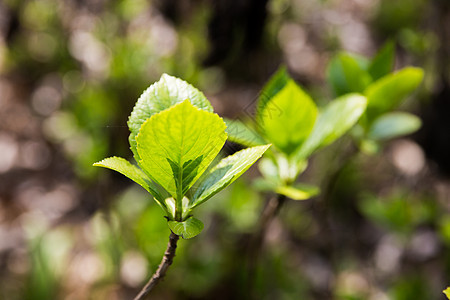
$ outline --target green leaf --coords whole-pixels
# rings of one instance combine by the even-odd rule
[[[446,296],[449,300],[450,298],[450,287],[447,287],[443,292]]]
[[[310,135],[303,145],[295,155],[297,159],[304,160],[315,151],[330,144],[347,132],[358,120],[364,112],[367,104],[367,100],[365,97],[358,94],[348,94],[346,95],[334,100],[325,107],[319,114],[319,116]]]
[[[368,71],[374,81],[379,79],[384,76],[390,73],[394,66],[395,52],[395,46],[392,41],[388,41],[381,49],[373,59],[369,66]]]
[[[226,123],[227,127],[226,131],[228,135],[228,140],[239,144],[247,147],[251,147],[265,144],[264,140],[253,128],[238,120],[223,119]]]
[[[256,118],[260,121],[261,116],[266,106],[271,99],[285,87],[288,82],[291,78],[287,72],[286,67],[280,67],[274,75],[270,79],[266,84],[262,90],[258,98],[257,105],[257,109]]]
[[[92,165],[107,168],[119,172],[140,185],[145,189],[151,194],[153,195],[156,201],[160,206],[165,207],[163,200],[164,199],[157,190],[158,188],[143,171],[139,168],[133,165],[129,162],[123,158],[119,157],[110,157],[98,162]]]
[[[362,139],[359,144],[360,151],[365,154],[370,156],[379,153],[380,149],[380,143],[374,140],[366,139]]]
[[[171,197],[167,197],[169,198],[166,198],[164,202],[165,202],[167,209],[168,216],[169,220],[173,220],[172,221],[176,219],[176,208],[177,204],[175,199]],[[183,198],[181,202],[182,211],[181,220],[185,219],[189,216],[191,212],[189,199],[187,197],[183,197]]]
[[[332,86],[336,95],[339,96],[349,93],[362,93],[371,81],[371,77],[365,69],[365,61],[361,58],[345,53],[340,53],[330,63],[327,71],[328,79]]]
[[[195,108],[189,101],[185,101],[166,110],[154,115],[143,124],[136,139],[138,153],[141,158],[140,165],[149,177],[161,186],[176,199],[180,201],[187,191],[206,169],[219,152],[226,141],[225,124],[219,115]]]
[[[280,181],[278,180],[274,180],[273,178],[259,177],[260,178],[256,178],[252,181],[252,185],[256,190],[265,192],[270,191],[274,192],[279,185],[280,185]]]
[[[238,178],[259,159],[270,146],[271,145],[264,145],[245,149],[238,152],[223,159],[213,168],[208,173],[204,181],[200,183],[198,190],[194,193],[192,208],[197,206],[204,202],[236,180]]]
[[[263,177],[271,181],[272,182],[279,182],[280,180],[280,176],[279,172],[278,167],[273,160],[273,159],[267,157],[263,157],[259,162],[258,164],[258,168],[261,173]]]
[[[408,113],[400,112],[395,112],[391,113],[387,113],[382,115],[374,121],[373,125],[372,125],[368,134],[368,138],[375,140],[384,140],[410,134],[414,132],[420,128],[421,124],[421,120],[416,116]]]
[[[143,93],[138,100],[128,120],[128,126],[131,132],[129,137],[130,147],[134,154],[135,159],[138,163],[140,159],[137,149],[136,138],[143,123],[149,118],[155,114],[167,109],[176,104],[188,99],[195,107],[209,112],[213,112],[213,109],[210,103],[202,93],[191,85],[184,81],[175,77],[163,74],[158,82],[154,83],[147,89]]]
[[[315,196],[319,194],[320,191],[318,187],[316,186],[309,185],[305,184],[297,184],[294,186],[280,186],[275,189],[275,192],[290,198],[294,200],[305,200]]]
[[[364,93],[368,100],[368,117],[372,120],[381,113],[388,111],[398,106],[401,102],[403,100],[419,86],[423,78],[423,70],[419,68],[409,67],[401,70],[395,73],[390,74],[378,80],[369,86]]]
[[[190,217],[190,218],[182,222],[172,221],[168,221],[169,228],[171,229],[173,233],[180,236],[185,239],[189,239],[194,237],[198,235],[202,231],[204,227],[203,223],[199,220],[193,217]]]
[[[303,142],[312,130],[317,114],[317,107],[311,98],[293,81],[289,80],[285,87],[269,101],[261,113],[261,120],[258,122],[262,129],[263,134],[267,140],[287,155],[295,151]]]

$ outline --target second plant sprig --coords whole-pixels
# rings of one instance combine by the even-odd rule
[[[251,124],[244,124],[237,120],[229,120],[227,130],[230,140],[246,146],[262,145],[270,142],[273,146],[261,161],[259,166],[264,178],[260,186],[266,189],[295,200],[302,200],[310,198],[319,192],[318,188],[295,182],[298,176],[306,169],[309,157],[318,150],[332,143],[350,130],[365,111],[367,104],[367,98],[360,94],[348,94],[337,98],[321,109],[319,109],[309,95],[299,86],[294,81],[282,67],[269,81],[262,91],[257,104],[255,123]]]

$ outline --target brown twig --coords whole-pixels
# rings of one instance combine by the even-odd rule
[[[284,195],[278,194],[270,198],[265,207],[261,215],[258,228],[256,232],[250,241],[247,255],[248,267],[248,283],[249,287],[248,289],[249,293],[253,293],[253,289],[256,270],[260,254],[261,254],[266,233],[271,223],[278,213],[287,198]],[[249,298],[256,299],[255,295],[249,295]]]
[[[149,281],[134,299],[135,300],[141,300],[146,299],[149,293],[159,282],[165,275],[168,269],[172,263],[175,256],[177,245],[178,239],[179,241],[179,236],[171,232],[168,245],[164,255],[160,264],[158,268]]]

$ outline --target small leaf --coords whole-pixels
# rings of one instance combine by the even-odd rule
[[[332,101],[321,111],[312,131],[310,135],[303,145],[295,155],[297,159],[304,160],[315,151],[320,148],[329,145],[348,131],[358,120],[364,112],[367,104],[367,99],[361,95],[355,94],[348,94]]]
[[[119,157],[109,157],[111,158],[106,158],[99,162],[93,164],[93,166],[97,166],[107,168],[119,172],[140,185],[145,189],[151,194],[153,195],[160,206],[164,207],[163,202],[164,198],[159,194],[157,190],[158,188],[143,171],[139,168],[133,165],[129,162],[123,158]]]
[[[450,287],[447,287],[443,292],[446,296],[449,300],[450,298]]]
[[[363,153],[370,156],[379,153],[380,149],[380,144],[376,141],[374,140],[364,139],[360,141],[359,146],[360,149],[362,153]]]
[[[308,165],[307,160],[297,159],[297,156],[290,157],[284,156],[286,155],[276,153],[275,158],[276,163],[278,170],[278,175],[283,185],[289,185],[293,183],[300,173],[306,169]]]
[[[270,79],[266,84],[262,90],[258,98],[257,105],[257,109],[256,118],[259,120],[268,102],[278,93],[282,90],[291,78],[287,72],[286,67],[280,67],[274,75]]]
[[[164,200],[165,204],[166,204],[168,216],[169,220],[175,220],[176,216],[176,201],[174,198],[170,197]],[[187,197],[183,197],[181,204],[182,208],[182,213],[181,218],[182,220],[189,216],[189,215],[191,211],[189,203],[190,202],[188,198]]]
[[[182,222],[172,221],[168,221],[169,228],[171,229],[173,233],[180,236],[185,239],[189,239],[194,237],[198,235],[202,231],[204,227],[203,223],[199,220],[193,217],[190,217],[190,218]]]
[[[395,52],[395,46],[392,41],[388,41],[381,49],[373,59],[369,66],[368,71],[374,81],[379,79],[384,76],[390,73],[394,66]]]
[[[275,189],[275,193],[281,194],[294,200],[305,200],[315,196],[319,194],[320,191],[318,187],[310,185],[302,184],[297,184],[294,186],[280,186]]]
[[[260,177],[258,178],[257,178],[252,181],[252,185],[256,190],[266,192],[266,191],[270,191],[274,192],[279,185],[280,185],[280,181],[279,180],[275,180],[272,178]]]
[[[205,170],[220,151],[225,142],[227,136],[225,132],[226,125],[218,115],[198,109],[187,100],[166,110],[154,115],[143,124],[138,136],[136,137],[138,154],[141,158],[140,165],[149,177],[161,186],[175,198],[180,200]]]
[[[377,116],[382,113],[390,110],[398,106],[401,102],[403,100],[419,86],[423,78],[423,70],[419,68],[409,67],[383,77],[370,85],[364,93],[368,100],[368,105],[367,112],[369,119],[373,120]]]
[[[257,146],[266,144],[263,138],[252,128],[239,120],[224,119],[225,123],[226,123],[227,127],[226,131],[228,135],[228,140],[239,144],[244,146],[249,147]]]
[[[366,62],[363,58],[344,53],[340,53],[330,63],[328,69],[328,80],[331,84],[337,96],[340,96],[349,93],[362,93],[371,81],[371,77],[365,69]]]
[[[192,208],[197,206],[204,202],[217,193],[222,190],[233,182],[238,178],[259,159],[270,146],[271,145],[264,145],[245,149],[238,152],[223,159],[213,168],[208,173],[204,181],[200,183],[198,190],[194,193]]]
[[[410,134],[416,131],[420,128],[421,124],[421,120],[416,116],[408,113],[398,112],[388,113],[382,115],[375,120],[369,131],[368,138],[375,140],[384,140]]]
[[[261,113],[261,118],[259,124],[266,139],[283,152],[288,155],[295,151],[303,142],[312,130],[317,114],[317,107],[311,98],[293,81],[289,80],[285,87],[269,101]]]
[[[136,138],[143,123],[149,118],[155,114],[167,109],[187,99],[196,107],[209,112],[213,112],[213,109],[210,103],[202,93],[191,85],[184,81],[175,77],[163,74],[158,82],[155,83],[145,90],[138,100],[128,120],[128,126],[131,132],[129,138],[130,145],[136,161],[139,162],[140,158],[136,148],[137,147]]]
[[[259,161],[258,166],[258,168],[264,178],[271,180],[273,182],[277,182],[280,180],[280,176],[278,168],[274,161],[270,158],[264,157]]]

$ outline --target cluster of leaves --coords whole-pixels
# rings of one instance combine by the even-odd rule
[[[170,230],[184,238],[192,238],[201,232],[203,225],[200,221],[192,216],[192,210],[232,183],[260,158],[270,145],[262,145],[245,149],[223,159],[212,167],[212,162],[217,157],[227,138],[225,122],[213,111],[211,104],[201,92],[183,80],[164,74],[159,81],[150,86],[139,98],[129,118],[128,125],[131,132],[129,141],[137,166],[122,158],[116,157],[107,158],[93,165],[112,169],[123,174],[146,189],[165,212]]]
[[[322,108],[318,108],[309,95],[288,75],[285,68],[281,68],[268,82],[258,99],[255,124],[245,124],[237,120],[229,121],[228,132],[230,140],[249,147],[269,143],[274,144],[259,165],[264,178],[260,186],[296,200],[308,199],[319,192],[317,187],[301,184],[295,184],[295,180],[307,167],[308,158],[316,151],[332,143],[351,129],[365,111],[367,103],[367,98],[360,94],[352,93],[341,96]]]
[[[395,59],[395,44],[389,41],[371,60],[364,57],[346,53],[339,53],[330,63],[328,69],[328,80],[337,96],[349,93],[362,93],[367,99],[367,110],[352,133],[357,140],[361,150],[367,153],[373,153],[377,151],[380,142],[415,132],[421,125],[420,118],[405,112],[393,112],[402,102],[408,96],[417,89],[423,78],[423,70],[415,67],[407,67],[392,73]]]

